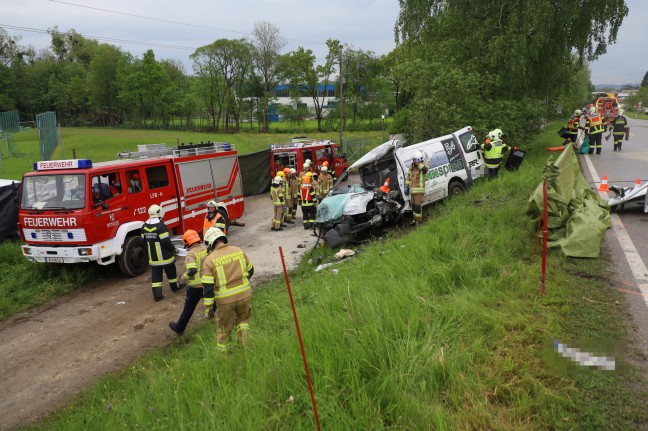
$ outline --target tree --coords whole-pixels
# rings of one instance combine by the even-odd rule
[[[336,40],[330,39],[326,42],[329,49],[324,65],[315,66],[315,55],[310,49],[306,50],[302,47],[282,57],[282,68],[283,78],[288,81],[292,92],[310,97],[312,99],[314,106],[318,132],[322,132],[321,126],[323,105],[327,96],[326,92],[331,74],[335,72],[333,65],[339,58],[341,44]],[[324,90],[320,92],[320,82]]]
[[[101,44],[97,49],[94,57],[91,61],[89,66],[88,83],[88,88],[92,105],[98,124],[106,126],[113,126],[119,124],[122,120],[118,114],[118,108],[119,104],[118,95],[118,86],[117,75],[118,65],[123,58],[123,54],[117,47],[106,44]]]
[[[287,43],[286,39],[281,36],[280,28],[267,21],[256,22],[252,32],[253,40],[253,45],[255,49],[254,58],[255,67],[258,74],[261,78],[263,86],[263,125],[262,132],[268,133],[268,108],[271,90],[278,84],[279,68],[280,63],[279,59],[280,51]]]
[[[644,76],[642,81],[640,87],[648,87],[648,71],[647,71]]]

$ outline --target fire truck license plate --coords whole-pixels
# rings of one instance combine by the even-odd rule
[[[64,263],[63,258],[59,257],[47,257],[45,258],[46,262],[53,263]]]

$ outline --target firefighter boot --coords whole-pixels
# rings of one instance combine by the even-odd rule
[[[171,288],[172,292],[176,292],[183,289],[184,285],[179,285],[178,282],[172,282],[168,284],[170,284],[170,290]]]
[[[164,296],[162,292],[162,288],[160,287],[154,287],[156,288],[152,288],[153,296],[155,302],[158,302],[164,299]]]
[[[178,335],[180,336],[183,335],[183,331],[180,331],[178,327],[177,323],[172,321],[173,322],[169,322],[169,328]]]
[[[237,336],[238,342],[243,346],[249,346],[249,324],[247,323],[241,323],[236,326]]]

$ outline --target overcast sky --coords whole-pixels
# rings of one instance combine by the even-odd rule
[[[191,73],[190,54],[197,48],[220,38],[240,38],[249,34],[257,21],[268,21],[278,26],[288,43],[283,52],[295,50],[299,46],[313,50],[317,58],[323,58],[327,51],[325,41],[331,37],[359,49],[384,55],[394,48],[394,24],[399,12],[398,0],[335,0],[319,1],[277,0],[271,1],[249,0],[186,0],[182,1],[124,0],[101,1],[97,0],[0,0],[0,23],[11,36],[22,36],[22,45],[33,45],[37,50],[50,47],[50,36],[41,32],[56,26],[63,32],[73,29],[85,36],[118,46],[139,57],[148,49],[153,49],[158,60],[172,58],[182,61]],[[648,69],[648,0],[625,0],[631,10],[619,33],[617,44],[608,48],[608,53],[591,64],[593,84],[610,84],[639,83]]]

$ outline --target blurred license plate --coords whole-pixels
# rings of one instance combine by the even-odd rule
[[[62,263],[64,262],[63,258],[57,257],[47,257],[45,258],[46,262],[53,263]]]

